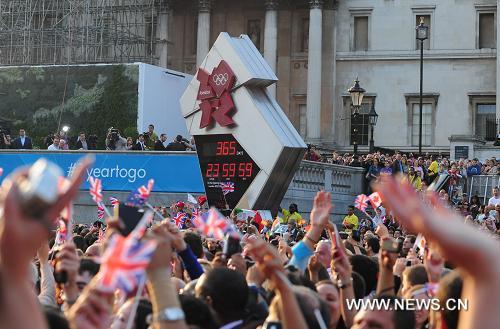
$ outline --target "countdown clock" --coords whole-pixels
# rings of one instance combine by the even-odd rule
[[[211,204],[219,208],[225,208],[227,204],[231,209],[235,207],[260,171],[259,167],[246,151],[231,134],[217,134],[215,135],[201,135],[195,136],[200,167],[205,187],[206,194],[208,199]]]
[[[275,209],[282,200],[306,150],[305,144],[276,101],[267,91],[267,87],[277,81],[277,77],[247,35],[232,37],[223,32],[219,36],[181,98],[181,107],[189,132],[195,139],[200,168],[209,204],[218,208]]]

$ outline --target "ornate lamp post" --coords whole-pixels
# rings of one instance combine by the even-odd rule
[[[419,103],[420,107],[419,112],[419,155],[423,154],[422,153],[422,127],[423,105],[423,44],[426,39],[428,39],[428,35],[429,27],[424,24],[424,18],[420,16],[420,24],[416,28],[416,39],[420,41],[420,82]]]
[[[355,118],[359,115],[359,109],[361,108],[363,97],[364,97],[365,89],[361,88],[359,82],[358,78],[356,78],[353,86],[348,89],[348,91],[351,97],[352,104],[351,109],[352,113],[352,117]],[[354,154],[357,154],[358,146],[358,134],[359,132],[357,128],[354,128],[353,132],[354,134],[354,142],[353,140],[354,148]]]
[[[374,128],[376,125],[378,119],[378,115],[375,110],[375,102],[372,102],[372,106],[370,111],[368,114],[369,122],[371,130],[371,135],[369,145],[369,149],[370,153],[373,153],[374,151]]]

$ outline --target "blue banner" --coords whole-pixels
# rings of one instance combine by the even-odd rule
[[[110,152],[94,152],[95,160],[93,167],[88,170],[87,175],[102,179],[103,190],[114,191],[129,191],[146,184],[149,179],[154,179],[155,182],[153,192],[179,193],[204,193],[204,188],[197,157],[195,153],[162,153],[148,152],[144,153],[134,152]],[[74,169],[79,159],[87,153],[70,151],[58,152],[43,152],[19,151],[17,152],[0,152],[0,166],[4,171],[0,181],[17,168],[22,166],[29,165],[43,157],[60,166],[66,175],[70,175]],[[89,190],[89,184],[87,180],[80,189]]]

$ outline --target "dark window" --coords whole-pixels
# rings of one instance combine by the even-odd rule
[[[301,30],[300,37],[301,35],[300,46],[300,51],[302,52],[306,52],[308,51],[309,33],[309,18],[302,18]]]
[[[368,50],[368,16],[359,16],[354,18],[354,51],[364,51]]]
[[[495,32],[494,13],[484,13],[479,15],[479,48],[496,48]]]
[[[371,104],[363,103],[358,115],[351,115],[350,143],[350,145],[358,144],[359,145],[368,145],[369,135],[369,119],[368,114]]]
[[[496,104],[477,104],[476,108],[475,127],[476,128],[475,133],[476,136],[483,138],[488,141],[492,141],[495,140],[496,134]]]

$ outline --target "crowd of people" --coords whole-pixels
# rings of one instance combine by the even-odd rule
[[[460,210],[450,207],[439,194],[421,192],[406,178],[382,175],[373,183],[384,202],[360,220],[351,206],[338,228],[332,224],[332,196],[326,192],[317,192],[309,219],[303,219],[296,205],[281,210],[275,221],[264,221],[258,214],[242,216],[245,212],[235,210],[226,220],[233,225],[234,231],[222,238],[211,235],[221,225],[214,222],[209,230],[197,230],[196,221],[208,210],[200,198],[198,204],[179,201],[167,207],[156,207],[157,219],[143,234],[142,240],[154,242],[156,246],[145,270],[147,282],[143,291],[137,286],[124,295],[103,289],[99,282],[105,267],[120,266],[121,271],[130,271],[130,277],[116,271],[114,275],[131,280],[142,273],[133,269],[131,255],[123,252],[110,261],[109,250],[122,230],[124,221],[114,217],[90,226],[75,224],[72,228],[72,238],[60,244],[52,228],[76,194],[91,162],[85,159],[57,199],[44,213],[43,218],[30,218],[23,210],[20,187],[27,172],[17,172],[4,180],[0,192],[0,325],[5,329],[70,328],[80,329],[119,328],[284,328],[288,329],[381,328],[409,329],[426,328],[497,328],[500,321],[498,310],[500,303],[500,261],[499,256],[500,198],[497,187],[488,209],[488,225],[475,224],[464,217]],[[400,301],[437,301],[439,308],[419,307],[415,309],[396,307]],[[386,301],[386,307],[355,306],[352,301]],[[449,300],[465,302],[464,309],[450,307]]]
[[[154,130],[154,124],[149,124],[148,130],[138,135],[135,140],[132,136],[123,137],[118,129],[113,127],[109,128],[106,135],[105,144],[106,150],[127,151],[183,151],[196,150],[195,146],[194,139],[188,140],[180,135],[175,136],[169,143],[167,134],[163,133],[158,136]],[[41,148],[45,148],[50,151],[77,150],[98,150],[98,137],[95,135],[87,136],[85,132],[81,132],[76,136],[70,136],[67,131],[62,130],[57,134],[51,134],[45,138],[44,144]],[[36,148],[31,138],[27,136],[25,130],[21,128],[18,137],[13,140],[10,134],[0,133],[0,149],[31,149]]]

